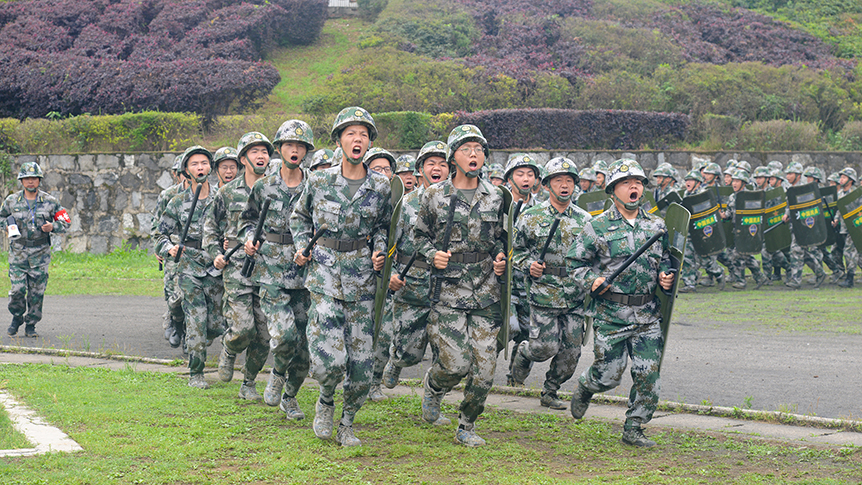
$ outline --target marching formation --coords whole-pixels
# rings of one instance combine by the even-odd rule
[[[857,174],[847,167],[829,185],[818,169],[771,164],[752,171],[747,161],[729,163],[724,172],[712,162],[682,176],[666,163],[653,170],[654,185],[638,162],[624,159],[580,168],[569,158],[555,157],[543,165],[524,152],[510,155],[506,166],[488,165],[489,145],[477,126],[458,125],[445,141],[430,141],[414,156],[397,157],[373,144],[378,134],[373,118],[359,106],[340,111],[330,134],[337,150],[316,149],[311,126],[300,120],[285,121],[271,140],[257,131],[243,135],[236,148],[224,147],[212,154],[202,146],[189,147],[176,161],[177,184],[161,193],[154,225],[157,255],[165,270],[165,339],[189,353],[190,387],[209,388],[202,374],[208,346],[221,335],[217,377],[227,383],[233,378],[236,355],[245,352],[239,397],[279,408],[291,422],[306,418],[295,396],[308,375],[320,384],[311,427],[316,436],[347,446],[359,446],[353,422],[366,400],[385,401],[384,389],[397,386],[402,369],[419,364],[430,345],[432,363],[423,378],[422,420],[437,426],[455,426],[455,443],[473,447],[486,444],[475,426],[492,385],[499,353],[508,360],[508,386],[523,386],[535,362],[551,361],[542,386],[541,405],[554,409],[570,408],[573,418],[582,419],[593,395],[618,386],[629,361],[633,380],[622,440],[632,446],[654,446],[643,430],[658,406],[660,371],[676,291],[695,292],[699,284],[746,288],[746,268],[758,289],[776,279],[783,267],[786,286],[799,288],[804,263],[813,268],[817,288],[825,282],[824,262],[836,283],[852,287],[862,226],[862,191],[853,191]],[[571,404],[557,394],[574,375],[588,331],[593,330],[595,361],[577,380]],[[455,422],[440,412],[443,397],[464,380],[464,396]],[[274,364],[261,397],[254,382],[271,352]],[[335,399],[338,384],[343,386],[342,414],[336,422]],[[209,186],[210,169],[217,171],[218,187]],[[707,277],[698,283],[700,268]]]

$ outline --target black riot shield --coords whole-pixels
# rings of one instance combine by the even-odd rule
[[[681,205],[682,201],[682,197],[677,191],[672,191],[669,193],[660,200],[656,201],[656,205],[660,211],[665,211],[671,203],[676,203]]]
[[[653,194],[648,191],[644,191],[640,201],[642,206],[647,213],[653,214],[657,214],[659,210],[656,202],[654,198]]]
[[[857,250],[862,251],[862,188],[857,188],[838,200],[837,208],[851,238]]]
[[[787,200],[785,190],[781,187],[765,191],[765,209],[763,219],[763,226],[765,245],[767,252],[772,253],[789,248],[792,241],[790,227],[781,221],[787,207]],[[774,227],[779,225],[782,227]]]
[[[697,194],[683,198],[683,205],[691,215],[689,227],[689,236],[696,253],[701,256],[708,256],[720,253],[725,247],[724,229],[719,217],[719,207],[714,191],[707,190]]]
[[[764,209],[764,191],[741,191],[736,194],[734,225],[734,241],[736,250],[742,254],[759,254],[763,247],[763,238],[762,221]]]
[[[690,220],[690,213],[679,204],[673,203],[668,207],[665,217],[665,221],[667,228],[671,262],[671,269],[676,269],[676,275],[673,286],[670,291],[666,292],[659,287],[656,292],[661,304],[661,327],[664,340],[664,346],[662,354],[663,361],[664,350],[667,346],[668,334],[677,290],[681,276],[679,271],[683,260]]]
[[[602,213],[605,209],[605,202],[609,199],[609,195],[602,190],[597,190],[595,191],[589,192],[582,194],[578,197],[577,204],[579,207],[590,213],[590,215],[594,217]]]
[[[837,194],[837,187],[833,186],[826,187],[821,187],[820,192],[822,200],[822,208],[826,222],[826,231],[827,237],[824,245],[829,246],[834,245],[836,241],[838,228],[832,226],[832,221],[835,220],[837,213],[837,203],[838,199]]]
[[[812,183],[791,187],[787,191],[788,204],[790,215],[791,229],[798,245],[804,247],[810,247],[822,245],[826,240],[826,223],[822,208],[822,201],[818,184]]]
[[[709,187],[709,189],[714,191],[716,195],[716,199],[719,205],[719,211],[727,211],[727,202],[729,197],[733,192],[733,187],[719,186],[717,187]],[[732,220],[720,220],[723,226],[725,238],[725,248],[734,248],[734,225]]]

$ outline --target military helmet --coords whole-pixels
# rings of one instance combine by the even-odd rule
[[[644,187],[648,187],[649,181],[643,169],[639,163],[633,160],[621,159],[613,162],[608,168],[609,175],[606,183],[605,192],[609,194],[613,193],[613,188],[616,183],[622,180],[630,178],[640,178],[644,185]]]
[[[340,165],[342,162],[344,157],[344,153],[341,147],[336,147],[334,151],[333,152],[333,165]]]
[[[749,177],[749,173],[742,169],[737,167],[730,170],[728,172],[731,176],[732,180],[733,179],[741,180],[744,184],[748,184],[750,182]]]
[[[786,177],[784,172],[783,171],[783,170],[773,168],[770,172],[770,177],[772,177],[777,178],[781,180],[786,181]]]
[[[416,160],[411,154],[405,154],[400,156],[395,160],[396,164],[396,168],[394,173],[411,172],[412,174],[415,170]]]
[[[804,168],[802,164],[798,162],[791,162],[784,171],[786,175],[787,174],[791,173],[800,174],[800,175],[804,173]]]
[[[753,178],[763,177],[767,179],[770,175],[770,170],[768,167],[764,166],[759,166],[754,169],[753,175],[752,173]]]
[[[845,175],[851,180],[855,183],[857,182],[857,173],[854,168],[849,167],[845,167],[838,172],[838,175]],[[20,174],[19,177],[20,179]]]
[[[171,169],[174,173],[179,174],[182,170],[182,154],[178,154],[180,155],[175,156],[175,158],[172,166]]]
[[[320,149],[313,153],[308,169],[313,169],[318,166],[326,164],[334,164],[334,151],[327,149]]]
[[[346,127],[357,124],[366,126],[369,132],[369,137],[370,141],[374,141],[378,137],[378,132],[374,121],[370,114],[364,109],[360,107],[349,107],[341,110],[336,117],[331,133],[331,141],[337,142],[342,132]]]
[[[736,166],[736,168],[739,168],[744,170],[749,173],[753,172],[752,171],[752,168],[749,162],[742,160],[744,161],[739,161]]]
[[[504,174],[504,167],[500,163],[495,163],[490,165],[489,172],[489,179],[493,178],[497,178],[505,181]]]
[[[707,174],[712,174],[717,176],[721,176],[722,172],[720,167],[717,163],[711,162],[702,168],[702,173]]]
[[[773,161],[768,162],[767,167],[771,169],[776,168],[774,169],[783,170],[783,164],[777,160],[773,160]]]
[[[595,170],[591,167],[583,167],[578,174],[580,180],[585,180],[590,181],[594,183],[597,181],[596,174]]]
[[[35,177],[40,179],[44,177],[43,171],[37,162],[26,162],[21,165],[17,179],[19,180],[25,178]]]
[[[697,163],[693,165],[693,170],[701,171],[704,167],[710,163],[708,160],[699,159]]]
[[[696,169],[694,169],[690,171],[685,175],[684,180],[694,180],[698,182],[703,183],[704,179],[700,171]]]
[[[237,159],[240,160],[251,147],[258,145],[262,145],[266,147],[270,156],[273,154],[274,150],[273,146],[266,136],[258,132],[249,132],[242,136],[237,146]]]
[[[840,178],[840,174],[837,172],[833,172],[827,177],[827,181],[831,182],[838,183]]]
[[[300,142],[305,144],[306,148],[309,153],[315,150],[313,132],[310,126],[304,121],[294,119],[286,121],[279,127],[276,133],[275,138],[272,143],[276,149],[280,149],[281,144],[285,142]]]
[[[388,151],[384,149],[377,147],[373,147],[368,149],[362,161],[363,165],[368,166],[371,161],[377,158],[386,158],[389,162],[390,168],[394,173],[396,169],[396,161],[394,156]]]
[[[237,165],[239,165],[238,157],[238,153],[235,148],[226,146],[218,149],[213,155],[212,158],[213,168],[216,169],[221,162],[227,160],[233,160],[237,162]]]
[[[676,180],[677,176],[676,171],[670,164],[664,165],[664,164],[659,166],[653,171],[652,176],[657,176],[668,177]]]
[[[738,167],[739,161],[735,159],[731,159],[726,162],[725,167],[725,171],[727,171],[730,169]]]
[[[609,172],[608,165],[605,161],[600,159],[595,161],[592,166],[592,168],[597,174],[600,173],[604,174],[607,179]]]
[[[823,181],[823,175],[821,171],[818,167],[812,166],[808,166],[810,167],[806,167],[802,174],[805,177],[815,178],[819,182]]]
[[[191,156],[195,154],[204,154],[212,164],[213,160],[213,155],[210,151],[203,147],[199,145],[194,145],[186,149],[182,155],[182,161],[181,165],[182,171],[187,173],[186,171],[188,162]]]
[[[422,167],[426,159],[434,156],[438,156],[448,161],[449,157],[449,148],[447,144],[441,141],[431,141],[424,144],[420,150],[415,165],[417,170],[421,170]]]
[[[575,184],[580,180],[576,165],[572,160],[564,157],[556,157],[546,162],[548,163],[544,167],[548,173],[542,177],[542,184],[547,185],[554,176],[562,174],[569,175],[573,177]]]
[[[539,167],[534,158],[525,153],[514,153],[509,156],[505,169],[503,179],[507,181],[515,170],[519,168],[530,168],[533,172],[536,179],[541,179],[541,173]]]
[[[467,124],[458,126],[450,132],[447,142],[449,149],[449,155],[448,160],[452,160],[457,149],[467,142],[475,142],[480,143],[483,148],[484,154],[486,158],[490,156],[488,144],[480,129],[474,125]]]

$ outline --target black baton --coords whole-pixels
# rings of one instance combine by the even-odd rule
[[[663,229],[654,235],[642,246],[633,254],[624,261],[621,266],[602,282],[600,286],[589,293],[592,298],[598,298],[602,292],[612,284],[614,280],[651,246],[659,239],[667,233],[667,231]]]
[[[306,247],[302,252],[303,257],[309,257],[311,252],[312,248],[317,241],[328,232],[328,227],[325,223],[318,228],[315,234],[311,239]]]

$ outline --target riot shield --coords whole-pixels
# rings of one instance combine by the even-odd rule
[[[678,192],[672,191],[660,200],[656,202],[656,205],[660,211],[665,211],[671,203],[676,203],[681,205],[682,201],[682,197]]]
[[[764,191],[741,191],[736,194],[734,225],[734,240],[736,250],[742,254],[760,254],[763,247],[763,236],[762,223],[764,207]]]
[[[820,192],[822,200],[822,208],[826,222],[826,232],[827,236],[825,244],[823,245],[830,246],[836,243],[837,237],[837,227],[833,227],[832,223],[835,219],[837,215],[837,187],[833,186],[829,186],[827,187],[821,187]]]
[[[653,214],[657,214],[659,209],[653,195],[650,191],[645,190],[642,196],[640,201],[642,206],[647,213]]]
[[[670,291],[666,293],[659,286],[655,291],[661,303],[661,326],[664,344],[662,355],[662,361],[667,344],[667,341],[677,289],[681,278],[680,270],[684,256],[686,242],[691,216],[688,210],[676,203],[672,203],[666,212],[665,221],[668,231],[668,237],[671,260],[671,268],[677,270],[673,285]],[[661,364],[660,360],[659,369]]]
[[[690,219],[689,236],[696,253],[701,256],[708,256],[720,253],[725,247],[725,239],[723,226],[719,219],[719,207],[716,197],[716,191],[707,190],[697,194],[683,198],[683,205],[691,215]]]
[[[854,244],[858,250],[862,251],[862,188],[857,188],[838,200],[837,207],[849,234]]]
[[[391,202],[393,209],[387,236],[387,242],[384,267],[378,278],[374,304],[374,327],[373,340],[375,344],[381,328],[385,303],[392,266],[395,256],[396,242],[395,238],[397,223],[400,218],[402,199],[404,192],[404,186],[400,177],[396,176],[391,179]]]
[[[791,229],[798,245],[805,248],[822,245],[826,240],[826,221],[821,207],[822,201],[818,184],[812,183],[791,187],[786,192],[790,214]]]
[[[508,348],[511,312],[511,300],[513,288],[513,268],[512,264],[513,256],[513,250],[515,205],[513,201],[513,197],[509,190],[501,186],[503,198],[503,205],[506,216],[506,220],[504,229],[506,241],[505,249],[506,261],[506,268],[501,286],[501,306],[502,326],[499,332],[498,341],[502,340],[502,344],[504,351],[504,357],[507,361],[509,358]]]
[[[766,251],[772,253],[789,248],[792,240],[790,229],[787,225],[782,223],[782,218],[787,207],[787,200],[785,190],[781,187],[765,191],[764,197],[765,201],[764,203],[765,207],[763,219],[763,228]],[[774,227],[780,225],[782,227]]]
[[[580,195],[577,200],[577,205],[581,208],[590,213],[590,215],[594,217],[602,213],[605,209],[605,203],[609,198],[610,196],[602,190],[595,190],[597,191],[588,192]]]
[[[707,189],[714,191],[716,195],[716,199],[719,205],[719,211],[727,211],[727,201],[729,197],[733,192],[732,187],[720,186],[714,186]],[[733,248],[735,243],[734,240],[734,225],[732,220],[720,220],[723,227],[725,238],[725,248]]]

